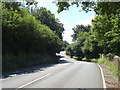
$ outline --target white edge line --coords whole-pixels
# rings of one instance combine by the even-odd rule
[[[21,86],[14,90],[17,90],[24,87],[29,85],[33,83],[46,77],[51,75],[52,74],[54,73],[49,73],[51,74],[48,74],[39,78],[32,81],[26,84]]]
[[[98,63],[97,65],[99,66],[101,72],[103,83],[103,88],[107,88],[106,87],[105,80],[102,68],[101,67]],[[106,90],[107,89],[105,89],[105,90]]]

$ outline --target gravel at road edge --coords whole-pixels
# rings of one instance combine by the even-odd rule
[[[105,64],[98,64],[102,67],[105,80],[106,86],[108,88],[118,88],[118,77],[114,75],[112,71],[110,71],[108,66]]]

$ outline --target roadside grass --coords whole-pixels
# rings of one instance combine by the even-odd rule
[[[91,62],[97,63],[99,61],[96,59],[91,59]]]
[[[74,59],[78,60],[78,57],[77,56],[73,56],[73,60]]]
[[[119,73],[118,66],[114,63],[112,62],[114,61],[111,61],[107,60],[105,56],[103,54],[99,56],[101,57],[98,59],[88,59],[85,57],[81,59],[81,61],[92,62],[100,64],[106,64],[109,68],[109,70],[113,72],[115,75],[120,76],[120,71]],[[78,60],[78,57],[77,56],[73,56],[72,58]]]
[[[91,62],[91,60],[86,58],[87,57],[83,58],[82,57],[82,61]]]
[[[27,55],[25,54],[22,54],[18,55],[14,56],[16,55],[12,55],[2,56],[2,72],[5,73],[3,72],[8,72],[15,71],[19,69],[26,68],[33,66],[39,66],[47,64],[55,63],[59,62],[59,61],[58,57],[54,56],[52,56],[45,54],[47,55],[43,54],[31,54]]]
[[[100,55],[102,56],[97,60],[95,61],[99,63],[97,64],[106,64],[109,68],[109,70],[113,72],[115,75],[119,76],[120,74],[119,73],[118,66],[117,65],[112,62],[114,61],[111,61],[107,60],[105,56],[104,55]]]
[[[81,58],[77,56],[73,56],[72,58],[76,60],[81,61],[91,62],[91,59],[87,59],[86,57],[82,58]]]
[[[114,63],[112,62],[114,61],[107,60],[105,56],[103,54],[99,56],[101,57],[98,59],[92,59],[82,58],[82,61],[91,62],[97,63],[100,64],[106,64],[109,68],[109,70],[113,72],[115,75],[120,76],[120,71],[119,73],[118,66]]]

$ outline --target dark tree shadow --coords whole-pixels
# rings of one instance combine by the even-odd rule
[[[0,77],[4,79],[10,77],[11,77],[15,74],[18,75],[25,74],[32,73],[40,71],[44,71],[45,68],[53,67],[58,64],[71,63],[73,62],[69,62],[65,60],[64,60],[64,56],[59,56],[59,55],[56,57],[59,61],[60,62],[49,64],[36,66],[32,66],[28,68],[23,68],[16,71],[4,73],[2,73],[2,77]],[[63,58],[62,60],[59,59]]]

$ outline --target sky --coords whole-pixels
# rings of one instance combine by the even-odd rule
[[[72,28],[76,26],[77,25],[82,25],[80,24],[86,25],[90,24],[91,26],[91,21],[95,16],[95,15],[94,11],[92,11],[87,13],[84,11],[82,11],[80,12],[81,7],[80,9],[80,7],[76,7],[76,5],[71,6],[70,5],[69,10],[65,10],[59,13],[57,11],[58,8],[54,2],[53,4],[53,0],[38,0],[38,6],[43,7],[47,8],[46,9],[51,11],[51,14],[52,12],[55,16],[57,18],[61,21],[60,22],[64,24],[65,31],[63,33],[63,40],[69,42],[67,43],[72,43],[72,39],[71,35],[73,34]]]

